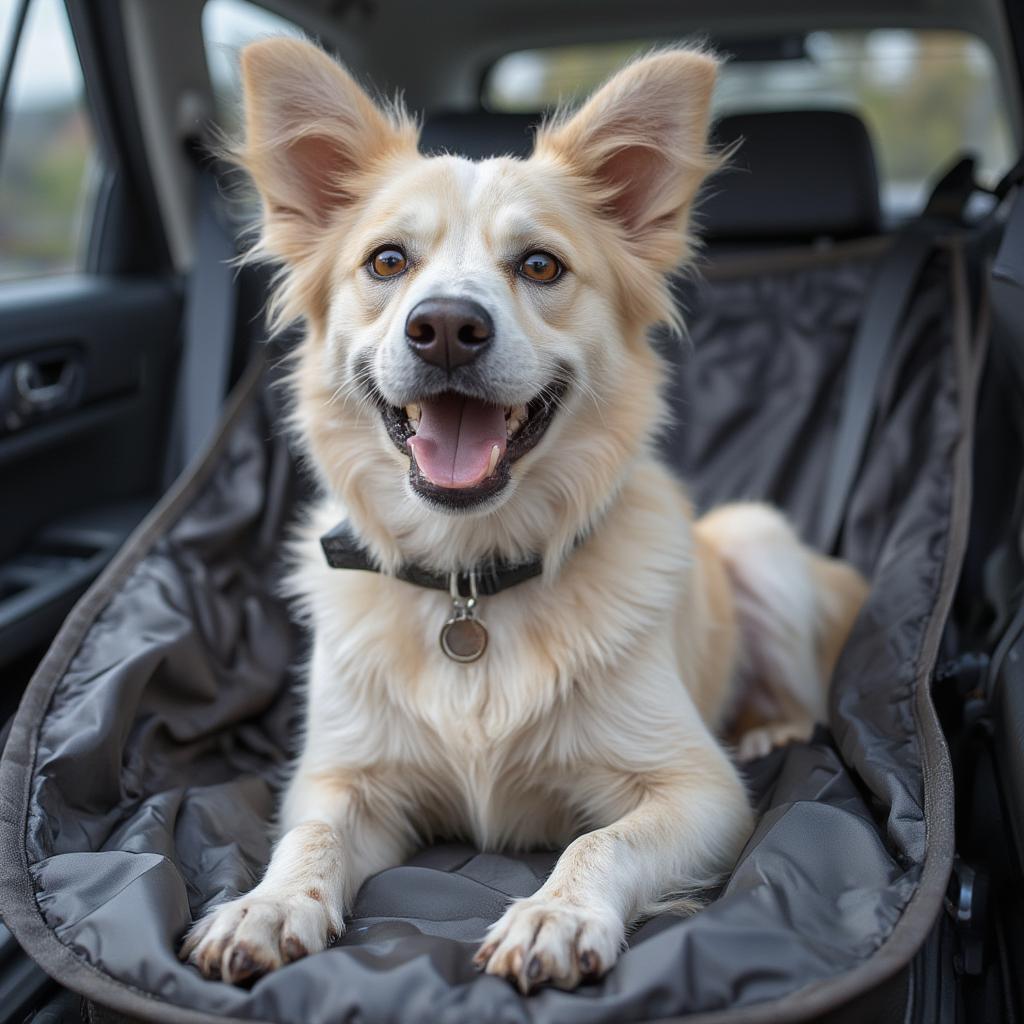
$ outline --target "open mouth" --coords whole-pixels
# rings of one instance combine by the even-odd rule
[[[410,483],[420,495],[451,508],[468,508],[497,494],[509,481],[511,464],[531,450],[546,432],[567,386],[563,381],[550,386],[526,404],[511,407],[495,405],[456,391],[447,391],[401,407],[381,402],[382,415],[389,437],[399,450],[410,457]]]

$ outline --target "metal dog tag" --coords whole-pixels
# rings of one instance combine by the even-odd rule
[[[488,633],[486,627],[476,616],[476,608],[478,600],[475,572],[469,572],[470,596],[465,598],[460,595],[457,573],[450,574],[450,591],[452,599],[452,614],[442,627],[439,638],[442,651],[452,660],[462,663],[469,663],[478,660],[485,652],[488,641]]]

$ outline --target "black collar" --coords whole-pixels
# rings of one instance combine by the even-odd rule
[[[381,572],[359,541],[347,521],[343,522],[321,537],[321,545],[328,565],[333,568]],[[482,596],[490,596],[541,574],[543,570],[542,559],[538,556],[528,561],[514,564],[503,560],[492,560],[474,567],[477,593]],[[416,565],[403,565],[396,573],[397,578],[409,583],[436,590],[450,591],[452,581],[449,574],[435,572]],[[469,572],[462,572],[457,575],[458,592],[464,597],[470,596]]]

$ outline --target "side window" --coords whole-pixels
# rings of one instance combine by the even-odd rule
[[[25,18],[18,33],[21,0],[0,0],[0,82],[9,75],[9,87],[0,116],[0,280],[69,272],[83,268],[88,223],[99,173],[97,142],[85,98],[84,80],[63,0],[29,0]]]
[[[247,0],[205,0],[202,16],[202,27],[208,67],[217,105],[218,117],[222,128],[232,135],[239,126],[240,107],[239,100],[241,86],[238,59],[239,51],[248,43],[266,37],[282,35],[300,37],[304,32],[295,24]]]

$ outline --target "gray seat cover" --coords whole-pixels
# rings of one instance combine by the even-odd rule
[[[830,1006],[878,982],[906,963],[937,915],[951,854],[949,768],[926,688],[962,552],[969,397],[964,313],[950,304],[963,286],[954,253],[933,260],[890,360],[869,454],[851,505],[844,552],[873,577],[873,591],[838,667],[828,730],[751,765],[748,779],[762,817],[734,873],[705,910],[689,920],[663,916],[641,925],[612,973],[572,994],[547,989],[527,998],[470,966],[475,945],[508,900],[536,889],[557,856],[551,850],[520,856],[474,850],[454,839],[368,881],[340,944],[267,976],[247,990],[205,980],[175,957],[188,922],[222,897],[251,887],[267,860],[275,791],[294,741],[296,665],[307,643],[277,593],[285,533],[301,489],[261,369],[249,371],[211,453],[166,500],[78,607],[31,685],[5,751],[0,788],[0,869],[6,922],[30,953],[63,983],[131,1017],[194,1022],[213,1015],[296,1024],[360,1021],[433,1024],[623,1022],[715,1010],[714,1019],[777,1019]],[[691,338],[672,350],[678,423],[665,443],[667,455],[690,477],[699,506],[735,497],[777,500],[812,536],[829,454],[847,349],[877,257],[877,246],[851,246],[824,254],[790,253],[716,269],[684,290]]]

